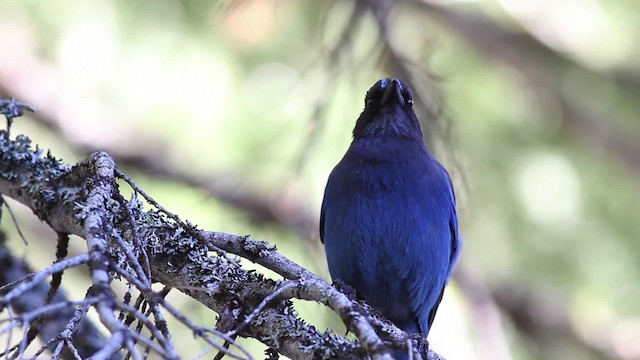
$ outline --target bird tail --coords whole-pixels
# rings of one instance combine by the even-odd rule
[[[400,350],[394,350],[392,353],[393,358],[396,360],[408,360],[409,358],[409,356],[406,351]]]

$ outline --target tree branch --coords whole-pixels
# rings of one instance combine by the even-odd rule
[[[277,253],[275,247],[248,237],[195,229],[161,207],[144,212],[140,200],[124,201],[116,183],[118,171],[113,160],[104,152],[95,153],[88,159],[72,167],[58,161],[49,154],[43,157],[42,150],[31,150],[29,138],[19,136],[12,142],[6,132],[0,132],[0,191],[31,208],[36,215],[58,232],[75,234],[87,240],[92,286],[90,294],[98,300],[95,305],[101,321],[110,332],[110,339],[97,358],[110,356],[115,351],[125,348],[135,357],[135,343],[144,343],[166,358],[175,358],[177,354],[169,338],[158,331],[150,338],[143,338],[139,331],[132,330],[114,315],[114,311],[126,309],[111,289],[111,282],[121,277],[134,286],[151,306],[156,306],[175,316],[165,299],[151,289],[150,282],[159,282],[178,289],[220,314],[225,314],[230,304],[240,304],[241,314],[233,323],[243,328],[226,332],[256,338],[271,348],[295,359],[360,359],[369,355],[376,359],[390,358],[391,345],[405,347],[406,335],[392,325],[375,319],[361,306],[312,273]],[[329,332],[321,333],[297,317],[295,311],[286,299],[297,298],[322,303],[338,313],[359,341],[350,341]],[[276,281],[241,267],[237,257],[232,255],[239,255],[276,272],[288,280]],[[199,328],[199,337],[207,330],[215,338],[224,338],[225,332]],[[9,299],[19,296],[15,287],[5,295]],[[144,259],[148,259],[151,278],[143,270]],[[132,182],[136,193],[147,195]],[[270,296],[274,299],[266,305],[262,302]],[[429,353],[430,360],[438,358],[435,353]],[[158,316],[154,316],[157,326]]]
[[[86,317],[78,318],[78,331],[83,335],[82,339],[73,339],[70,333],[65,334],[65,328],[76,312],[73,307],[66,306],[50,314],[45,320],[39,334],[40,338],[46,345],[42,347],[43,351],[47,349],[52,350],[50,345],[53,341],[63,339],[69,342],[81,357],[89,357],[105,345],[105,339],[94,324]],[[11,302],[12,308],[16,313],[21,314],[31,313],[44,305],[50,286],[45,282],[30,276],[34,273],[25,262],[14,257],[4,245],[0,245],[0,290],[0,294],[4,294],[5,290],[13,287],[13,282],[24,284],[26,280],[33,281],[33,286],[21,296],[17,297]],[[64,292],[58,291],[52,299],[51,304],[68,304],[69,302]],[[75,357],[69,352],[60,352],[60,356],[64,359],[74,359]],[[120,359],[120,357],[112,357],[113,360]]]

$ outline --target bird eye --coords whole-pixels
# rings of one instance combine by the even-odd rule
[[[413,106],[413,102],[414,103],[412,99],[409,99],[407,102],[409,106]]]
[[[366,107],[370,106],[373,100],[371,99],[366,99],[365,101],[365,105]]]

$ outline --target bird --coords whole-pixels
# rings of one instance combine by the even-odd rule
[[[366,93],[364,109],[356,121],[351,144],[343,157],[331,172],[326,185],[320,215],[320,239],[324,243],[329,271],[333,282],[339,281],[353,288],[358,299],[364,300],[387,319],[404,331],[426,339],[433,322],[445,288],[458,261],[462,245],[458,230],[458,223],[454,190],[449,174],[430,152],[424,142],[419,120],[413,108],[413,93],[407,85],[395,78],[385,78],[376,82]],[[407,359],[407,354],[399,350],[394,350],[395,359]]]

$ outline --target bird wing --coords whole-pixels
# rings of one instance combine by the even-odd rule
[[[434,304],[429,311],[427,321],[428,328],[424,330],[423,326],[420,326],[420,332],[423,333],[429,329],[430,329],[435,318],[436,313],[440,303],[443,297],[445,287],[451,276],[451,274],[457,262],[460,253],[461,247],[460,241],[458,237],[457,218],[454,207],[453,215],[449,223],[450,228],[451,240],[451,252],[447,274],[446,280],[441,289],[439,296]]]
[[[441,170],[445,175],[448,182],[450,191],[451,207],[452,210],[449,222],[449,231],[451,238],[451,250],[448,270],[447,273],[447,283],[451,277],[452,273],[456,266],[462,249],[462,240],[459,233],[458,226],[457,210],[456,199],[453,185],[451,179],[446,170],[442,165],[438,164]]]
[[[458,226],[453,186],[446,170],[439,163],[431,163],[437,165],[424,173],[425,177],[419,181],[421,192],[416,185],[416,201],[409,205],[410,215],[420,219],[409,236],[420,241],[409,242],[410,247],[400,269],[401,277],[411,303],[411,308],[419,324],[420,333],[427,335],[434,319],[443,295],[444,289],[459,257],[461,246],[458,234]]]
[[[325,213],[325,201],[324,199],[322,205],[320,215],[319,231],[321,243],[325,244],[324,243],[324,233]]]
[[[400,271],[403,285],[408,294],[408,298],[411,299],[411,309],[418,321],[420,332],[427,336],[443,294],[451,268],[451,263],[453,247],[457,242],[453,239],[454,235],[451,231],[451,218],[455,216],[452,208],[442,206],[437,200],[434,204],[428,205],[418,212],[426,214],[416,227],[412,236],[421,241],[414,241],[409,243],[410,248],[401,266]]]

